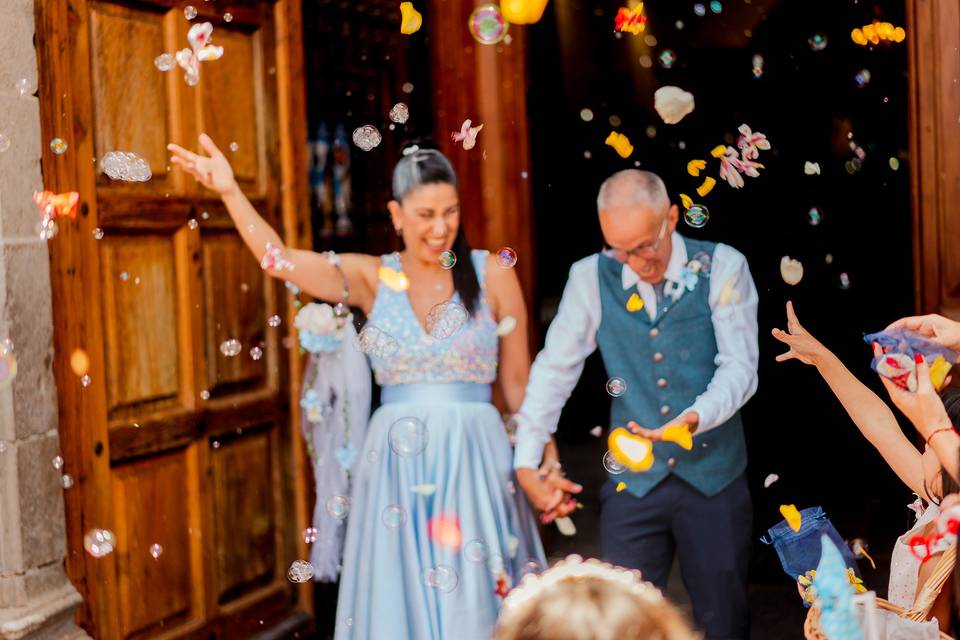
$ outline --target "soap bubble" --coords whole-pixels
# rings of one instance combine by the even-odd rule
[[[414,90],[414,86],[411,82],[406,82],[402,85],[401,89],[404,93],[409,94]]]
[[[409,110],[406,104],[402,103],[396,103],[390,110],[388,115],[390,120],[395,123],[402,124],[407,122],[409,118]]]
[[[823,217],[823,213],[821,209],[817,207],[812,207],[808,210],[807,215],[808,221],[811,226],[818,226],[822,221]]]
[[[382,137],[377,128],[372,125],[364,125],[353,130],[352,138],[355,145],[364,151],[369,151],[378,146],[382,142]]]
[[[290,566],[287,573],[287,577],[290,582],[297,583],[305,583],[312,579],[314,575],[314,568],[309,562],[302,560],[296,560]]]
[[[74,481],[73,477],[69,474],[63,474],[61,477],[61,485],[64,490],[69,489],[74,485]]]
[[[467,559],[473,562],[482,563],[486,561],[489,553],[486,543],[482,540],[478,539],[474,539],[466,543],[464,547],[464,554]]]
[[[197,10],[193,5],[188,5],[183,10],[185,18],[188,20],[193,20],[198,14]]]
[[[521,577],[525,575],[532,574],[538,574],[542,572],[543,568],[537,560],[530,558],[524,565],[521,570]]]
[[[219,348],[222,354],[228,357],[233,357],[239,354],[242,350],[242,346],[239,340],[231,338],[221,343]]]
[[[91,377],[87,374],[86,374],[81,377],[81,384],[84,388],[88,387],[91,383]]]
[[[842,272],[839,277],[839,285],[842,290],[846,290],[850,288],[851,285],[849,276],[846,272]]]
[[[11,140],[7,135],[0,133],[0,153],[6,152],[10,148],[11,144]]]
[[[282,319],[280,315],[273,315],[268,318],[267,323],[269,327],[275,328],[281,325]]]
[[[710,10],[715,14],[720,14],[722,11],[722,3],[718,0],[712,0],[710,3]]]
[[[381,515],[381,520],[386,527],[392,529],[396,529],[404,525],[406,521],[406,513],[402,507],[397,504],[391,504],[386,506]]]
[[[763,74],[764,59],[762,55],[756,53],[752,58],[752,72],[755,78],[759,79]]]
[[[61,155],[67,151],[68,147],[68,143],[61,138],[56,137],[51,140],[49,147],[57,155]]]
[[[233,14],[229,12],[225,12],[223,16],[223,20],[228,23],[232,22],[233,18]]]
[[[163,554],[163,548],[159,543],[155,543],[150,546],[149,551],[150,555],[156,560]]]
[[[262,349],[259,346],[255,346],[250,349],[249,354],[251,358],[255,361],[257,361],[261,359],[263,355]]]
[[[440,340],[448,339],[458,332],[467,321],[469,317],[467,310],[461,304],[448,300],[434,306],[427,315],[425,321],[425,327],[428,334],[435,339]]]
[[[154,60],[154,64],[157,69],[163,72],[169,71],[176,66],[176,61],[174,56],[169,53],[164,53],[157,56]]]
[[[209,390],[202,390],[199,395],[202,400],[209,400],[210,396],[210,394]]]
[[[449,250],[445,250],[440,254],[439,259],[440,266],[444,269],[448,270],[453,268],[457,262],[457,258],[454,252]]]
[[[580,111],[580,116],[583,121],[588,122],[592,121],[594,117],[593,111],[588,108],[585,108]]]
[[[423,573],[423,581],[425,586],[436,589],[441,592],[448,593],[453,591],[458,586],[458,575],[454,568],[447,565],[441,564],[425,569]]]
[[[59,470],[62,469],[64,462],[62,457],[58,455],[53,459],[52,463],[55,469]]]
[[[497,4],[490,3],[477,6],[470,15],[468,19],[468,30],[472,37],[478,42],[485,45],[491,45],[499,43],[505,36],[509,28],[509,24],[504,18]]]
[[[603,457],[603,465],[607,472],[614,475],[618,475],[623,473],[627,470],[625,466],[619,463],[611,452],[607,451]]]
[[[101,161],[101,169],[110,179],[131,182],[145,182],[151,180],[152,174],[149,164],[137,154],[132,152],[112,151],[105,154]]]
[[[193,218],[189,219],[187,224],[188,228],[192,230],[196,230],[198,228],[199,224],[197,220]]]
[[[311,544],[317,541],[318,530],[313,527],[309,527],[303,530],[302,535],[303,539],[306,544]]]
[[[862,88],[866,87],[869,83],[871,79],[871,72],[867,69],[862,69],[856,74],[855,79],[858,88]]]
[[[325,506],[327,511],[330,516],[337,520],[342,520],[346,518],[349,512],[350,502],[347,497],[337,495],[328,499]]]
[[[237,152],[240,148],[238,143],[234,141],[233,141],[229,143],[229,148],[231,152]]]
[[[515,250],[509,247],[502,247],[497,253],[496,259],[499,266],[503,268],[513,268],[517,263],[517,254]]]
[[[114,534],[110,531],[106,529],[92,529],[85,534],[83,541],[85,550],[92,556],[96,558],[101,558],[113,552],[116,542]]]
[[[658,59],[660,64],[663,68],[668,69],[672,68],[676,60],[676,55],[672,50],[666,49],[659,54]]]
[[[104,233],[103,229],[98,227],[94,229],[92,233],[93,236],[96,240],[100,240],[104,237]]]
[[[704,5],[700,3],[696,3],[693,7],[694,12],[697,16],[702,17],[706,14],[706,9]]]
[[[824,33],[820,32],[817,32],[808,38],[808,43],[811,49],[816,52],[821,51],[827,47],[828,39]]]
[[[616,377],[611,377],[606,384],[606,389],[609,395],[613,397],[620,397],[626,392],[626,383],[622,378]]]
[[[694,204],[684,212],[684,221],[690,226],[696,228],[703,228],[709,219],[709,211],[706,206],[698,204]]]
[[[358,345],[361,351],[372,358],[379,358],[384,359],[389,358],[398,352],[400,348],[399,343],[389,334],[373,325],[368,324],[361,331],[358,336]]]
[[[894,157],[890,157],[888,163],[891,170],[896,171],[899,169],[900,165],[898,158]]]
[[[415,417],[403,417],[394,422],[390,428],[388,438],[391,449],[398,455],[402,457],[413,457],[418,455],[426,449],[429,439],[429,432],[425,424]]]

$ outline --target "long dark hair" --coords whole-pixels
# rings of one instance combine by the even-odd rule
[[[458,184],[456,174],[449,160],[429,141],[418,140],[404,146],[402,158],[397,162],[393,173],[392,184],[393,198],[399,202],[416,189],[427,184],[448,184],[456,188]],[[460,296],[462,302],[470,315],[474,315],[479,305],[480,297],[480,287],[478,277],[472,259],[472,249],[460,224],[452,248],[457,259],[452,271],[454,289]]]
[[[943,391],[940,396],[947,414],[955,431],[960,431],[960,390],[953,388],[948,388]],[[945,468],[941,468],[940,475],[940,484],[939,499],[934,502],[939,505],[942,498],[950,494],[960,492],[960,484],[947,472]],[[931,491],[927,488],[927,495],[932,497]]]

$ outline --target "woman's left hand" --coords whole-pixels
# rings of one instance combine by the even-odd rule
[[[817,366],[823,355],[830,352],[815,338],[806,331],[799,322],[793,308],[792,302],[788,301],[786,305],[788,333],[776,328],[772,330],[773,337],[789,346],[789,351],[776,357],[776,362],[782,362],[792,359],[796,359],[806,364]]]
[[[881,380],[891,399],[904,415],[908,418],[925,440],[937,429],[952,427],[952,423],[946,412],[944,405],[931,380],[929,367],[921,353],[916,355],[917,392],[911,392],[904,389],[885,377],[881,376]],[[881,355],[880,346],[874,345],[874,355]]]

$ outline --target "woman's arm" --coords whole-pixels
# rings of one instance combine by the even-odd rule
[[[790,347],[790,351],[777,357],[778,362],[794,359],[815,366],[863,435],[873,445],[896,474],[911,490],[926,500],[930,499],[925,489],[921,454],[904,435],[892,411],[878,396],[856,378],[833,353],[818,341],[801,326],[794,313],[792,302],[787,302],[788,332],[773,328],[773,336]]]
[[[208,136],[204,134],[200,136],[200,144],[210,156],[202,156],[174,144],[167,145],[173,154],[171,161],[192,175],[202,184],[220,195],[241,237],[258,261],[262,261],[269,247],[278,251],[287,266],[277,265],[266,269],[271,276],[291,282],[310,295],[331,302],[342,301],[343,280],[337,269],[324,255],[311,251],[288,249],[280,236],[257,212],[237,184],[230,163]],[[376,289],[378,261],[377,257],[361,254],[345,254],[340,256],[341,268],[349,286],[348,304],[360,307],[369,312]]]
[[[488,300],[495,319],[498,323],[508,316],[512,316],[516,321],[516,327],[508,334],[500,338],[499,380],[508,409],[512,414],[518,411],[522,403],[528,379],[531,362],[527,334],[527,314],[521,286],[514,270],[501,268],[492,255],[488,257],[486,268],[486,285]]]

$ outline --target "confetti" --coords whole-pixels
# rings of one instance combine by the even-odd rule
[[[655,102],[655,109],[666,124],[676,124],[695,109],[694,95],[675,86],[665,86],[658,89],[654,94]]]
[[[590,434],[593,436],[598,438],[601,437],[603,431],[603,427],[601,426],[596,426],[590,430]]]
[[[863,539],[854,539],[850,544],[851,550],[855,557],[865,557],[870,563],[873,569],[876,570],[876,564],[868,552],[868,545]]]
[[[780,265],[780,271],[782,279],[789,285],[793,286],[798,284],[801,280],[803,276],[803,265],[797,260],[792,259],[788,256],[783,256]]]
[[[644,307],[644,303],[642,299],[637,292],[633,292],[628,299],[626,305],[626,311],[633,313],[642,310]]]
[[[680,195],[681,203],[685,209],[689,209],[694,204],[692,198],[682,193],[678,195]]]
[[[555,523],[557,528],[561,534],[568,537],[573,536],[578,532],[571,518],[567,517],[556,518]]]
[[[418,495],[425,496],[429,496],[433,495],[436,491],[436,484],[418,484],[411,486],[411,491]]]
[[[42,192],[35,192],[34,197],[34,201],[38,206],[42,215],[52,218],[68,217],[72,219],[76,218],[77,211],[79,200],[79,192],[66,192],[58,194],[48,191]]]
[[[154,64],[157,69],[163,72],[169,71],[174,68],[177,64],[175,57],[169,53],[164,53],[157,56],[154,60]]]
[[[644,3],[640,1],[635,7],[620,7],[615,18],[615,31],[620,32],[626,32],[635,35],[644,31],[646,26],[647,18],[643,13]]]
[[[788,505],[781,505],[779,511],[794,532],[799,532],[801,525],[801,515],[793,503]]]
[[[871,24],[858,28],[853,29],[851,33],[851,39],[857,44],[861,46],[866,46],[870,44],[876,45],[883,41],[898,43],[902,42],[905,38],[905,30],[901,27],[894,27],[893,23],[876,21]]]
[[[546,7],[548,0],[501,0],[500,7],[503,17],[508,23],[517,24],[534,24],[540,20]]]
[[[694,177],[698,177],[701,171],[706,168],[706,161],[699,159],[695,159],[688,162],[687,166],[687,170],[688,174]]]
[[[627,137],[623,134],[612,131],[606,139],[605,144],[612,147],[622,158],[627,159],[633,152],[634,148]]]
[[[710,176],[706,176],[703,183],[699,186],[696,190],[699,196],[704,197],[710,193],[716,184],[716,180]]]
[[[472,121],[469,119],[465,119],[459,132],[453,132],[451,135],[453,142],[462,142],[462,146],[464,150],[469,150],[475,147],[477,134],[481,131],[484,125],[481,124],[476,127],[472,127]]]
[[[741,298],[741,294],[736,288],[736,277],[732,277],[726,280],[722,288],[719,300],[720,305],[736,304],[740,302]]]
[[[633,434],[624,427],[618,427],[612,431],[608,437],[608,445],[610,452],[616,461],[634,473],[650,470],[654,462],[653,443],[647,438]]]
[[[190,48],[184,48],[177,52],[175,57],[179,66],[185,70],[184,80],[188,86],[196,86],[199,82],[199,62],[217,60],[221,58],[224,51],[223,47],[210,44],[213,28],[209,21],[191,26],[187,37]]]
[[[765,478],[764,483],[764,488],[769,488],[773,484],[779,480],[779,476],[775,473],[771,473]]]
[[[503,40],[509,28],[509,23],[502,14],[499,5],[492,3],[486,3],[476,7],[468,18],[468,30],[472,37],[478,42],[485,45],[491,45],[496,44]]]
[[[88,373],[90,365],[90,359],[86,352],[82,349],[76,349],[71,353],[70,360],[70,366],[75,375],[83,377],[82,376]]]
[[[498,324],[496,331],[496,335],[499,337],[503,337],[513,332],[517,326],[517,320],[512,316],[505,316]]]
[[[460,526],[459,518],[454,515],[442,514],[429,519],[427,528],[429,538],[435,543],[441,546],[454,550],[460,550],[462,541],[462,534]]]
[[[405,35],[410,35],[418,31],[422,25],[422,14],[414,8],[412,2],[405,1],[400,3],[401,19],[401,33]]]
[[[380,281],[394,291],[399,292],[407,291],[410,285],[409,280],[405,274],[401,271],[397,271],[387,266],[380,266],[378,269],[378,276]]]
[[[621,481],[616,486],[616,490],[618,493],[623,491],[627,487],[626,483]]]
[[[671,425],[666,427],[661,436],[661,440],[665,442],[671,442],[676,444],[687,451],[692,450],[693,446],[693,440],[692,435],[688,426],[683,424],[679,425]]]
[[[821,175],[821,169],[819,163],[812,162],[806,161],[804,165],[804,173],[807,175]]]

